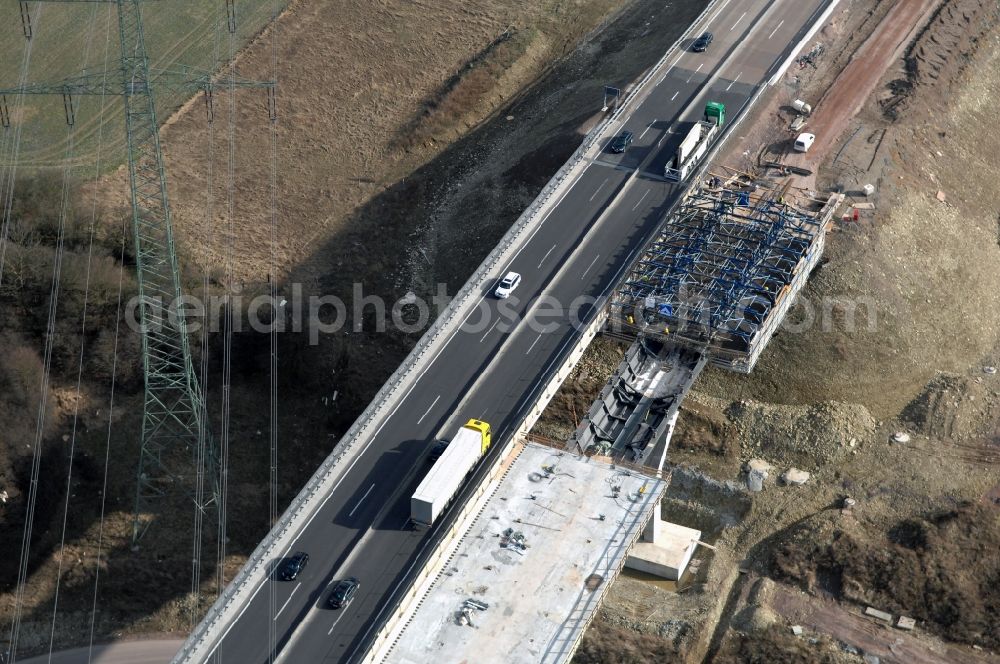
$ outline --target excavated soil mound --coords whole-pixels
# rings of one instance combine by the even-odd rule
[[[876,188],[876,210],[864,224],[836,224],[828,242],[824,266],[814,273],[789,315],[790,325],[780,329],[748,380],[734,381],[724,371],[708,369],[698,387],[719,397],[744,398],[787,403],[822,400],[862,402],[879,419],[893,418],[921,392],[936,370],[960,373],[977,364],[997,344],[996,322],[1000,317],[1000,256],[998,250],[996,154],[1000,153],[1000,133],[983,131],[991,122],[1000,88],[1000,54],[995,37],[998,10],[995,0],[955,0],[945,3],[916,40],[910,56],[926,59],[908,74],[903,66],[886,76],[883,83],[906,87],[906,101],[896,103],[897,121],[886,121],[880,102],[892,94],[888,88],[861,111],[861,130],[837,165],[838,150],[831,151],[820,171],[828,184],[872,183]],[[841,174],[837,169],[858,145],[865,145],[856,167],[870,172]],[[884,137],[873,158],[877,138],[867,146],[864,136]]]
[[[929,382],[922,393],[903,410],[901,418],[917,432],[937,439],[968,439],[981,436],[989,431],[996,423],[997,399],[996,390],[981,378],[974,378],[952,374],[940,374]]]
[[[677,642],[647,634],[640,634],[621,628],[602,624],[599,630],[593,629],[586,632],[580,646],[572,660],[573,664],[641,664],[654,661],[676,661],[679,652]]]
[[[808,590],[830,593],[838,598],[914,617],[922,628],[948,639],[995,649],[1000,647],[1000,560],[995,553],[1000,547],[1000,515],[983,505],[964,504],[952,510],[900,521],[885,531],[852,519],[816,518],[806,523],[775,549],[771,563],[774,576],[797,583]]]
[[[995,0],[947,0],[937,9],[931,19],[907,50],[904,57],[905,75],[889,83],[890,97],[882,101],[882,110],[888,118],[894,119],[911,107],[911,93],[917,86],[935,94],[922,94],[924,101],[931,101],[936,96],[944,102],[956,83],[960,81],[970,63],[978,43],[1000,20],[1000,7]]]
[[[754,631],[746,634],[740,633],[712,660],[716,664],[834,664],[858,661],[856,657],[849,657],[844,653],[840,652],[831,639],[824,637],[809,640],[791,635],[787,627],[774,625],[764,630]]]
[[[877,424],[865,407],[857,404],[823,402],[807,406],[781,406],[741,400],[732,404],[726,413],[740,439],[743,459],[761,457],[772,463],[811,469],[821,467],[841,458],[860,442],[870,437]]]

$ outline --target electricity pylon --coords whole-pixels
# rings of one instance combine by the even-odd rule
[[[181,286],[171,222],[171,216],[152,88],[154,78],[158,86],[205,93],[211,123],[213,90],[253,87],[267,87],[270,114],[274,115],[274,83],[228,78],[219,81],[213,74],[184,67],[151,74],[138,0],[39,0],[53,2],[112,2],[117,8],[121,52],[119,76],[87,72],[54,84],[36,84],[0,91],[0,119],[9,127],[7,95],[62,94],[68,124],[74,124],[74,95],[119,95],[124,100],[141,330],[145,391],[141,447],[132,535],[133,547],[147,530],[142,515],[152,511],[153,503],[179,489],[195,498],[196,508],[205,514],[219,509],[219,456],[209,430],[204,399],[193,366],[184,307],[180,307]],[[21,1],[22,28],[27,39],[32,39],[29,3]],[[203,472],[212,488],[200,493],[191,490]],[[233,0],[227,0],[227,14],[230,31],[234,28]]]

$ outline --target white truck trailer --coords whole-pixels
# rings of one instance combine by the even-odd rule
[[[679,146],[674,157],[664,166],[664,175],[667,179],[680,182],[685,180],[689,174],[707,152],[709,147],[715,140],[725,120],[725,108],[723,104],[716,102],[710,102],[706,105],[704,119],[694,124]]]
[[[411,499],[411,519],[414,523],[425,526],[432,525],[456,495],[469,474],[489,449],[491,442],[491,432],[489,423],[473,419],[467,422],[451,440],[443,454],[437,460],[417,488]]]

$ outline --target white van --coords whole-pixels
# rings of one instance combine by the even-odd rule
[[[816,138],[814,134],[808,133],[801,133],[794,142],[794,149],[799,152],[807,152],[814,142]]]

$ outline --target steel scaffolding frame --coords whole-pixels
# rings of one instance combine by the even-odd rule
[[[644,249],[613,296],[611,306],[612,323],[644,335],[688,343],[717,350],[748,354],[770,313],[790,287],[824,226],[815,214],[801,210],[784,199],[784,191],[769,187],[695,188],[663,225],[660,231]]]

